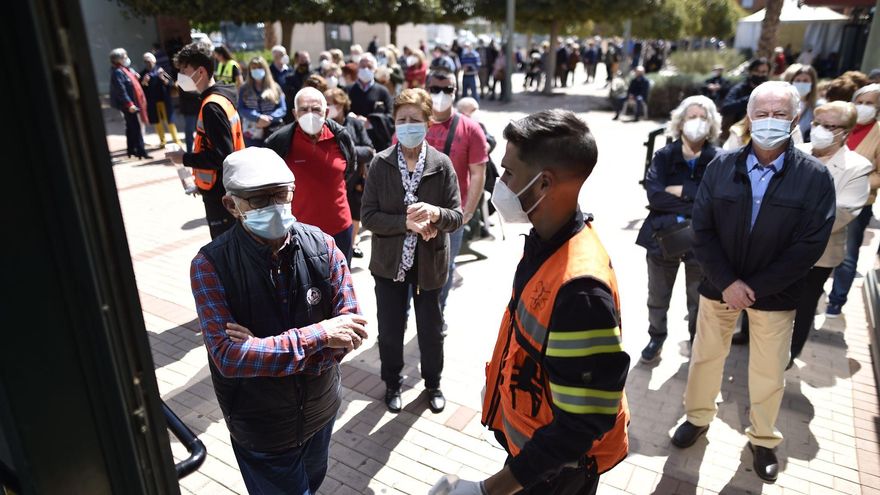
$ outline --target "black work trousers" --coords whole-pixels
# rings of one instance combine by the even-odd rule
[[[823,286],[834,268],[818,267],[814,266],[807,274],[804,280],[801,294],[797,305],[792,337],[791,350],[791,360],[799,356],[809,336],[810,331],[814,328],[815,313],[817,308],[818,301],[823,291]]]

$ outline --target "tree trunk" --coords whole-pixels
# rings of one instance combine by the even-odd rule
[[[390,44],[397,46],[397,34],[398,24],[388,23],[390,32]]]
[[[275,45],[279,44],[278,39],[278,34],[276,30],[276,21],[264,21],[264,49],[269,50]]]
[[[533,44],[533,33],[529,31],[530,32],[527,32],[526,44],[525,48],[527,55],[531,56],[530,55],[530,51]],[[528,57],[526,57],[527,59],[528,61]]]
[[[295,57],[294,58],[295,51],[294,51],[292,35],[294,29],[295,21],[288,19],[281,21],[281,36],[279,44],[286,46],[288,54],[293,62]]]
[[[546,95],[552,95],[555,84],[556,58],[558,47],[558,37],[559,21],[555,19],[551,22],[550,29],[550,51],[547,58],[547,67],[544,68],[545,72],[545,84],[542,92]]]
[[[758,46],[757,56],[769,58],[772,54],[777,42],[777,34],[780,23],[780,16],[784,0],[767,0],[765,8],[765,15],[762,24],[762,30]]]

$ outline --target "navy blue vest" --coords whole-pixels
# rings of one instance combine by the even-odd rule
[[[224,289],[227,303],[235,322],[246,327],[257,337],[276,336],[292,328],[301,328],[333,317],[333,292],[330,279],[330,261],[324,234],[317,228],[297,223],[291,230],[291,241],[279,254],[278,262],[272,260],[271,247],[260,244],[247,233],[239,222],[234,227],[201,249],[201,253],[210,261],[217,273]],[[300,374],[281,377],[236,378],[223,376],[208,357],[215,392],[232,438],[245,449],[261,452],[278,452],[299,446],[335,417],[340,403],[338,365],[318,376]],[[272,270],[289,270],[288,298],[280,301],[276,295]]]

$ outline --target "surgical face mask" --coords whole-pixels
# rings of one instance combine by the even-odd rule
[[[127,56],[123,63],[124,66],[126,67],[130,67],[131,63],[131,59],[128,57]]]
[[[707,121],[701,118],[694,118],[686,121],[683,126],[683,133],[691,142],[697,142],[705,138],[709,132],[709,125]]]
[[[751,140],[760,148],[767,150],[775,149],[788,140],[790,136],[792,121],[773,118],[766,118],[752,121],[751,126]]]
[[[252,233],[261,238],[269,240],[274,240],[284,238],[296,221],[295,217],[293,216],[290,203],[286,203],[281,205],[275,204],[271,204],[263,208],[248,211],[243,213],[239,210],[244,226]]]
[[[360,68],[358,72],[358,80],[365,84],[368,84],[374,81],[374,73],[372,70],[365,68]]]
[[[326,81],[328,89],[330,89],[337,88],[339,84],[339,79],[335,76],[330,76],[326,78]]]
[[[825,127],[820,125],[816,126],[811,126],[810,141],[814,149],[823,150],[833,145],[836,135],[836,134]]]
[[[335,119],[339,114],[340,110],[338,106],[337,105],[333,105],[329,107],[328,119]]]
[[[424,123],[410,123],[406,124],[400,124],[396,126],[396,132],[399,143],[403,146],[410,149],[415,148],[423,142],[426,136],[427,128]]]
[[[192,93],[193,92],[198,92],[198,88],[196,83],[192,77],[181,72],[178,72],[177,79],[177,84],[183,91]]]
[[[297,121],[306,134],[314,136],[320,133],[324,124],[324,118],[314,113],[310,112],[297,118]]]
[[[546,195],[542,195],[528,211],[524,210],[519,197],[535,183],[540,177],[542,173],[538,173],[524,188],[515,194],[499,177],[496,182],[493,192],[491,201],[503,219],[507,223],[529,223],[528,215],[542,202]]]
[[[874,105],[866,104],[856,104],[857,116],[857,124],[864,125],[869,123],[876,119],[877,113],[877,109]]]
[[[289,56],[285,54],[281,59],[281,63],[284,65],[288,65],[290,61],[290,60]]]
[[[330,68],[331,62],[332,61],[325,59],[320,61],[320,68],[323,72]]]
[[[265,78],[266,73],[264,69],[261,68],[251,69],[251,76],[254,80],[261,81]]]
[[[414,56],[415,55],[411,55],[406,58],[407,67],[408,66],[415,66],[417,65],[419,60],[418,57]]]
[[[792,84],[798,92],[801,97],[805,97],[809,94],[812,89],[812,82],[793,82]]]
[[[448,110],[451,106],[453,102],[453,95],[441,92],[441,93],[431,95],[432,101],[432,106],[435,112],[444,112]]]
[[[351,59],[353,63],[359,63],[363,55],[357,54],[351,56]]]
[[[387,66],[387,57],[377,57],[377,64],[382,67]]]

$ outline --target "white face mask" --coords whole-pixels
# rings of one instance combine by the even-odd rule
[[[361,60],[362,56],[363,55],[357,54],[351,56],[351,60],[352,62],[357,64]]]
[[[338,106],[337,105],[333,105],[329,107],[328,119],[334,119],[338,116],[340,111]]]
[[[411,55],[406,58],[407,67],[408,66],[415,66],[417,65],[419,60],[416,56],[412,55]]]
[[[683,126],[683,133],[691,142],[697,142],[705,138],[708,134],[709,130],[709,126],[708,122],[701,118],[695,118],[686,121]]]
[[[491,201],[505,222],[510,223],[529,223],[528,215],[542,202],[546,195],[542,195],[528,211],[524,211],[519,197],[535,183],[540,177],[542,173],[538,173],[524,188],[515,194],[499,177],[496,182],[493,192]]]
[[[330,89],[337,88],[339,82],[337,77],[335,76],[331,76],[327,78],[326,79],[327,87]]]
[[[374,80],[374,73],[372,70],[365,68],[360,68],[358,72],[358,79],[364,84],[371,84]]]
[[[795,82],[791,84],[796,88],[796,89],[802,98],[808,95],[812,89],[812,82]]]
[[[198,92],[198,88],[196,83],[192,77],[181,72],[178,72],[177,79],[177,84],[183,91],[192,93],[193,92]]]
[[[324,118],[314,113],[310,112],[297,118],[297,122],[306,134],[313,136],[318,135],[324,126]]]
[[[864,125],[869,123],[876,119],[877,113],[877,109],[874,105],[866,104],[857,104],[856,107],[858,117],[857,118],[857,124]]]
[[[451,106],[453,102],[453,95],[449,95],[441,92],[441,93],[431,95],[433,106],[434,111],[439,112],[444,112],[448,110]]]
[[[820,125],[816,126],[811,126],[810,141],[814,149],[821,150],[826,149],[834,144],[836,134],[823,126]]]

